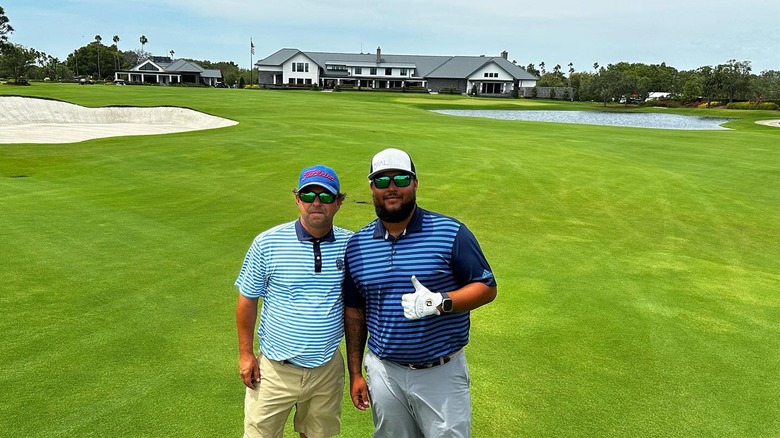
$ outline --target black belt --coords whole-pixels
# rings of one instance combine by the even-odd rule
[[[408,367],[415,370],[432,368],[441,365],[448,363],[451,359],[451,355],[445,355],[438,358],[433,361],[434,362],[416,364],[414,363],[397,363],[404,367]]]

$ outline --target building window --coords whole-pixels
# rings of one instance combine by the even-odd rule
[[[492,78],[496,78],[498,77],[498,73],[492,72],[485,72],[484,75],[484,77]]]
[[[362,68],[360,67],[356,67],[355,70],[355,74],[362,74]]]
[[[292,70],[295,72],[308,72],[309,70],[309,63],[292,63]]]
[[[502,92],[502,88],[503,88],[501,83],[483,83],[482,85],[481,83],[481,88],[480,92],[484,94],[501,94]]]
[[[370,68],[370,75],[376,75],[377,73],[377,69],[375,68]]]
[[[403,76],[407,76],[408,72],[407,74],[407,69],[403,68],[405,69],[400,69],[400,75]]]
[[[392,68],[385,68],[385,75],[387,76],[391,76],[392,74]]]

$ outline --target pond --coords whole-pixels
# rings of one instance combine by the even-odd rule
[[[457,116],[490,118],[494,119],[551,122],[577,124],[600,125],[630,127],[665,129],[700,130],[723,130],[730,129],[719,126],[731,120],[723,118],[710,118],[670,114],[648,113],[625,113],[586,111],[554,111],[532,110],[433,110],[438,113]]]

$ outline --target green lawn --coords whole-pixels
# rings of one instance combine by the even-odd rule
[[[780,129],[754,124],[757,118],[780,118],[780,112],[681,110],[677,113],[734,118],[730,131],[681,131],[492,120],[446,116],[426,111],[432,108],[600,109],[599,104],[395,94],[34,84],[30,87],[0,86],[0,93],[44,96],[85,105],[185,106],[239,121],[237,127],[168,135],[112,138],[69,144],[0,144],[0,334],[0,437],[106,437],[241,436],[244,388],[238,377],[233,284],[250,241],[258,232],[297,216],[291,191],[301,167],[320,162],[336,168],[348,197],[336,222],[355,230],[374,218],[366,176],[371,155],[386,147],[401,147],[412,154],[420,176],[419,205],[459,218],[475,231],[500,283],[497,301],[472,313],[472,340],[467,350],[472,378],[474,437],[780,436]],[[353,409],[345,394],[342,437],[368,437],[372,430],[370,414]]]

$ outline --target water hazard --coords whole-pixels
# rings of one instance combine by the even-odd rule
[[[576,124],[598,125],[645,128],[690,130],[723,130],[730,129],[720,126],[731,119],[688,116],[673,114],[647,113],[623,113],[587,111],[504,110],[433,110],[438,113],[457,116],[489,118],[504,120],[537,121]]]

